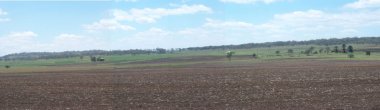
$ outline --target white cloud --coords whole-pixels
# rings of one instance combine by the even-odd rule
[[[131,26],[125,25],[122,24],[115,20],[105,19],[103,19],[99,21],[89,25],[85,25],[83,26],[86,30],[90,31],[94,31],[109,30],[118,30],[118,29],[127,31],[134,30],[135,30],[135,28]]]
[[[131,9],[127,11],[116,9],[112,10],[111,13],[113,18],[105,19],[103,19],[99,21],[92,24],[87,25],[83,25],[84,28],[89,31],[111,30],[118,30],[118,29],[130,31],[131,30],[135,30],[135,28],[131,26],[127,25],[124,25],[119,22],[124,21],[129,21],[141,23],[153,23],[157,21],[159,19],[166,16],[177,15],[189,14],[193,14],[201,12],[210,13],[212,12],[212,9],[206,6],[202,5],[182,5],[175,8],[170,9],[164,8],[158,8],[152,9],[154,8],[135,9]]]
[[[171,9],[163,8],[159,8],[151,9],[153,8],[136,9],[132,9],[127,11],[116,9],[112,11],[112,13],[114,17],[114,19],[119,20],[124,20],[133,21],[141,23],[151,23],[156,22],[156,20],[161,18],[165,16],[175,15],[192,14],[198,13],[201,12],[211,13],[212,11],[212,9],[206,6],[202,5],[183,5],[176,8]]]
[[[118,44],[124,44],[118,47],[125,47],[133,49],[134,48],[154,48],[158,47],[167,48],[181,48],[199,46],[219,45],[232,44],[246,43],[250,41],[245,33],[250,33],[252,27],[253,29],[253,24],[248,23],[239,21],[227,21],[208,19],[206,21],[202,26],[193,28],[189,28],[176,31],[171,31],[158,28],[152,28],[148,30],[134,34],[134,35],[123,38]],[[248,38],[246,39],[240,39],[242,38]]]
[[[223,21],[210,19],[206,19],[207,22],[204,25],[204,27],[220,28],[225,28],[229,29],[234,28],[248,28],[253,27],[253,24],[245,22],[239,21]]]
[[[344,5],[346,6],[344,7],[356,9],[369,8],[379,8],[380,6],[380,0],[358,0],[358,1]]]
[[[6,22],[11,20],[8,18],[0,18],[0,22]]]
[[[329,13],[318,10],[309,10],[307,11],[298,11],[290,13],[282,14],[275,15],[274,18],[269,24],[275,24],[289,27],[301,27],[308,28],[318,26],[332,27],[347,28],[358,28],[368,26],[374,26],[379,25],[380,21],[380,11],[367,11],[353,12],[333,13]]]
[[[8,14],[8,13],[0,8],[0,16],[3,16]]]
[[[24,37],[29,38],[33,37],[38,36],[37,34],[31,31],[27,31],[23,32],[13,32],[7,36],[12,37]]]
[[[119,2],[138,2],[140,0],[114,0],[112,1]]]
[[[48,52],[57,51],[79,50],[100,49],[107,49],[109,48],[106,42],[102,39],[94,37],[89,37],[72,34],[61,34],[55,37],[52,41],[46,42],[40,42],[37,37],[39,35],[31,31],[26,31],[24,32],[13,32],[0,38],[0,55],[4,55],[13,53],[26,52],[33,52],[50,51]]]
[[[37,34],[31,31],[27,31],[23,32],[13,32],[9,34],[4,36],[5,37],[0,37],[0,55],[1,55],[18,52],[29,51],[33,48],[38,48],[35,41],[34,40],[36,36],[38,36]]]
[[[361,11],[353,12],[331,13],[325,12],[318,10],[309,10],[307,11],[299,11],[288,13],[275,15],[273,19],[268,22],[259,25],[254,29],[258,32],[254,33],[255,36],[271,36],[279,40],[305,40],[322,38],[343,37],[350,37],[359,35],[359,30],[366,28],[372,27],[372,28],[380,26],[380,11]]]
[[[135,34],[131,36],[123,38],[119,44],[124,44],[131,48],[150,48],[161,47],[165,48],[182,47],[217,45],[239,44],[243,43],[258,42],[283,41],[292,40],[307,40],[325,38],[337,38],[367,35],[369,34],[361,32],[367,28],[380,28],[380,11],[359,11],[351,12],[331,13],[318,10],[308,10],[306,11],[298,11],[287,13],[274,15],[272,19],[266,22],[258,24],[254,24],[247,22],[234,20],[230,21],[210,19],[206,19],[206,22],[202,25],[198,27],[184,29],[177,31],[172,31],[155,28]]]
[[[130,2],[137,2],[139,0],[125,0],[123,1]]]
[[[1,16],[5,16],[9,13],[0,8],[0,22],[6,22],[11,20],[9,18],[5,18]]]
[[[244,4],[252,4],[260,2],[267,4],[274,3],[272,2],[284,1],[282,0],[220,0],[221,2],[228,3]]]

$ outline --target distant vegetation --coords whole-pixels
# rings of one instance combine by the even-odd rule
[[[218,49],[246,49],[253,48],[266,47],[285,46],[305,45],[326,45],[324,46],[332,45],[351,44],[380,44],[380,37],[365,37],[359,38],[355,37],[353,38],[348,38],[338,39],[334,38],[330,39],[321,39],[305,41],[280,41],[276,42],[256,43],[250,43],[238,45],[230,45],[214,46],[196,47],[192,47],[186,49],[188,50],[199,50]]]
[[[0,57],[0,60],[6,60],[4,61],[11,60],[26,60],[45,59],[50,59],[63,58],[80,57],[82,60],[84,56],[98,56],[117,55],[129,55],[148,54],[165,54],[166,52],[177,51],[181,51],[181,49],[176,49],[168,50],[161,48],[157,48],[155,49],[148,49],[142,50],[138,49],[124,50],[114,50],[110,51],[100,50],[77,51],[54,52],[37,52],[21,53],[17,53],[6,55],[2,57]],[[101,59],[94,58],[97,60],[91,60],[94,61],[100,61]]]
[[[231,51],[227,51],[226,54],[226,56],[230,62],[231,60],[231,59],[234,53],[235,55],[235,52]]]
[[[376,44],[374,45],[380,44],[380,37],[368,37],[358,38],[354,38],[332,39],[323,39],[304,41],[281,41],[277,42],[257,43],[252,43],[237,45],[208,46],[202,47],[179,48],[175,49],[165,49],[161,48],[140,50],[142,49],[122,50],[114,50],[110,51],[100,50],[76,51],[56,52],[41,52],[19,53],[11,54],[0,57],[0,60],[6,61],[11,60],[25,60],[48,59],[65,58],[80,57],[81,60],[85,56],[91,57],[96,56],[98,57],[91,61],[102,61],[106,60],[99,56],[122,55],[132,55],[132,56],[144,54],[144,55],[159,54],[170,54],[177,53],[183,51],[211,50],[215,50],[217,49],[221,50],[236,49],[243,49],[262,48],[271,47],[286,46],[309,45],[314,45],[318,47],[311,47],[300,52],[301,54],[312,55],[312,54],[325,53],[329,54],[331,52],[338,53],[342,53],[353,52],[354,50],[351,45],[347,47],[346,44]],[[367,52],[366,55],[370,56],[372,52],[376,51],[380,51],[380,49],[376,50],[370,49],[358,49],[354,51],[360,51]],[[289,56],[293,56],[296,51],[292,49],[288,49],[287,52],[284,50]],[[277,49],[274,53],[281,57],[281,51]],[[256,57],[257,53],[251,56]],[[331,50],[329,46],[334,46]],[[336,46],[340,44],[342,46]]]

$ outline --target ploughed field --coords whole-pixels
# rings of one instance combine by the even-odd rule
[[[0,73],[0,109],[6,109],[98,109],[190,109],[289,109],[293,110],[298,109],[302,110],[323,109],[350,109],[354,110],[363,109],[380,109],[380,61],[338,61],[316,60],[280,60],[255,63],[241,62],[196,64],[192,65],[173,67],[147,67],[125,68],[102,70],[71,71],[32,73]]]

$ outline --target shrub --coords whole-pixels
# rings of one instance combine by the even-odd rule
[[[9,65],[5,65],[5,69],[6,67],[7,69],[11,67]]]
[[[348,54],[349,59],[350,58],[354,58],[354,54]]]
[[[96,62],[97,60],[97,58],[93,56],[91,56],[91,60],[92,62]]]
[[[366,55],[369,56],[371,55],[371,52],[370,51],[366,51]]]
[[[252,58],[256,59],[257,57],[257,56],[254,52],[252,55]]]
[[[99,57],[95,60],[102,62],[106,61],[105,60],[104,58],[100,57]]]
[[[280,56],[280,51],[277,50],[275,53],[278,55],[276,56]]]

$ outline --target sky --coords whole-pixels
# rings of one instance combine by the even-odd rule
[[[297,41],[328,38],[380,36],[380,0],[98,0],[94,1],[88,0],[84,1],[68,0],[45,0],[39,1],[25,0],[16,0],[8,1],[0,0],[0,55],[24,52],[39,52],[43,51],[52,52],[99,49],[106,50],[144,49],[163,48],[182,48],[200,46],[271,42],[276,41],[286,41],[293,40]]]

